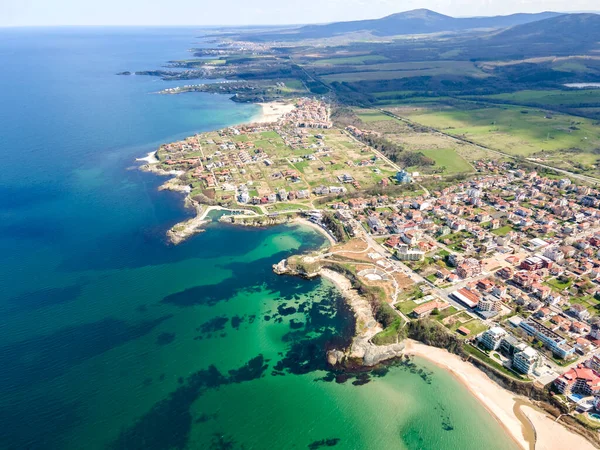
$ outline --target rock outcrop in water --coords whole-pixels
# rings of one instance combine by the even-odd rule
[[[314,263],[314,259],[309,256],[297,257],[291,261],[283,260],[273,266],[274,272],[279,275],[286,275],[299,276],[305,278],[313,278],[320,276],[327,278],[335,284],[344,297],[354,313],[355,321],[355,334],[349,347],[345,349],[330,349],[327,354],[327,362],[331,367],[341,369],[354,369],[362,367],[372,367],[384,361],[402,356],[405,346],[403,342],[386,345],[376,345],[371,340],[376,334],[382,331],[382,327],[375,318],[370,303],[353,288],[351,282],[341,274],[329,269],[321,267]]]

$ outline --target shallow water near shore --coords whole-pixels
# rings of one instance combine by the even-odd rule
[[[76,29],[0,30],[0,53],[12,68],[0,75],[5,96],[0,105],[0,149],[3,165],[0,189],[0,328],[0,448],[5,449],[242,449],[292,449],[332,447],[342,449],[510,449],[516,447],[489,413],[450,375],[422,359],[348,379],[325,371],[325,348],[346,343],[353,331],[352,315],[331,283],[276,276],[270,266],[285,257],[325,245],[325,238],[312,229],[294,225],[262,229],[238,228],[211,222],[203,233],[176,247],[166,244],[165,230],[190,215],[177,194],[156,191],[164,179],[136,170],[134,160],[160,144],[189,134],[245,121],[257,113],[257,106],[235,104],[225,97],[209,95],[158,96],[151,93],[178,84],[147,77],[118,77],[116,71],[154,69],[168,60],[187,57],[200,32],[193,29]]]

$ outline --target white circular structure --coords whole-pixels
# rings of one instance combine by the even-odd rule
[[[359,272],[358,271],[358,276],[363,277],[371,281],[386,281],[389,279],[387,274],[384,272],[378,269],[372,268],[374,269],[365,269]]]

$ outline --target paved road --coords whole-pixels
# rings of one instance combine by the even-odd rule
[[[466,307],[449,296],[449,291],[438,288],[437,286],[430,281],[414,271],[402,262],[394,258],[391,252],[390,252],[380,244],[369,234],[365,231],[355,219],[352,219],[361,230],[367,243],[378,253],[392,262],[399,270],[401,272],[405,274],[415,283],[423,283],[427,285],[432,289],[432,293],[446,301],[458,310],[463,310],[475,317],[475,315],[465,308]],[[456,287],[452,286],[452,291],[456,289]]]

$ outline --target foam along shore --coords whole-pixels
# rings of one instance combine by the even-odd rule
[[[147,154],[147,156],[140,158],[136,158],[137,163],[138,162],[144,162],[147,164],[152,165],[157,164],[160,162],[156,156],[156,151],[152,151]]]
[[[526,398],[517,396],[501,387],[476,367],[443,349],[428,346],[418,342],[408,339],[406,341],[405,354],[425,358],[453,374],[483,405],[496,419],[521,448],[528,450],[554,450],[573,449],[582,450],[595,447],[583,437],[572,432],[549,416],[535,408]],[[515,412],[515,408],[521,410],[528,420],[520,421]]]
[[[295,105],[291,103],[277,102],[270,102],[266,103],[256,103],[261,107],[261,111],[259,116],[251,122],[258,123],[271,123],[279,121],[283,116],[295,109]]]

